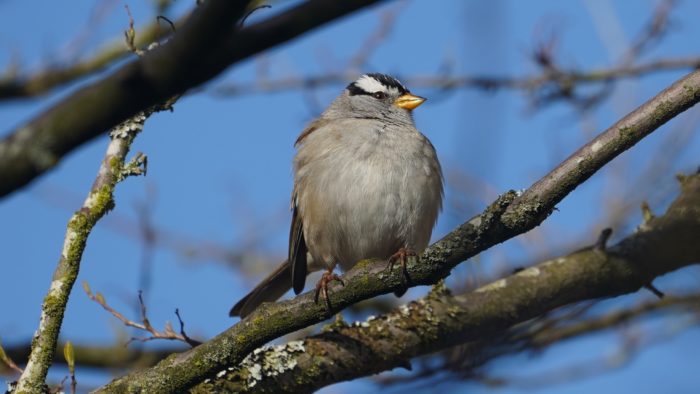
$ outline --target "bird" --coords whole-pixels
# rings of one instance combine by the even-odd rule
[[[434,146],[414,125],[413,110],[424,102],[425,98],[412,94],[397,78],[381,73],[366,73],[348,85],[320,116],[311,122],[300,134],[295,142],[296,152],[293,161],[294,182],[291,201],[292,216],[287,260],[230,309],[229,315],[244,318],[264,302],[276,301],[292,287],[296,295],[304,290],[307,274],[326,269],[316,286],[316,302],[320,291],[328,299],[327,285],[334,280],[342,280],[333,272],[337,264],[345,272],[362,259],[375,258],[400,262],[405,266],[407,257],[416,255],[427,247],[441,207],[444,192],[442,171]]]

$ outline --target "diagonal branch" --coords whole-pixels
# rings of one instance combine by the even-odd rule
[[[78,274],[83,253],[89,236],[96,223],[115,206],[113,196],[117,184],[128,176],[145,174],[145,162],[143,154],[137,154],[130,162],[126,161],[132,142],[141,130],[146,119],[159,108],[154,108],[148,112],[142,113],[114,128],[110,134],[111,139],[93,184],[82,206],[73,214],[68,223],[60,258],[52,278],[50,289],[44,299],[38,328],[33,337],[31,350],[27,364],[18,382],[15,392],[20,393],[46,392],[45,378],[52,363],[64,315],[70,294]]]
[[[406,267],[413,284],[433,284],[446,277],[456,265],[492,246],[536,227],[566,195],[611,160],[666,122],[700,100],[700,71],[696,71],[678,81],[604,132],[517,198],[514,192],[505,193],[483,213],[466,222],[427,249],[422,255],[420,264],[411,261]],[[122,377],[101,388],[97,392],[131,391],[166,392],[182,391],[228,367],[238,365],[246,355],[266,343],[283,335],[322,321],[348,306],[365,299],[405,288],[404,274],[398,270],[390,271],[387,264],[374,264],[370,261],[361,261],[344,276],[345,286],[335,285],[331,287],[333,304],[329,311],[324,304],[314,304],[312,291],[298,296],[294,300],[265,304],[245,319],[211,340],[183,354],[172,356],[152,368]]]
[[[217,380],[199,385],[191,392],[276,392],[311,392],[327,385],[410,365],[411,358],[432,353],[459,344],[472,341],[487,342],[501,337],[505,329],[543,314],[555,308],[579,301],[613,296],[636,291],[657,276],[700,261],[700,244],[696,241],[700,230],[700,172],[686,179],[681,186],[681,194],[671,205],[665,214],[646,223],[644,228],[605,250],[592,246],[565,256],[546,261],[461,296],[453,296],[440,284],[427,296],[384,315],[351,325],[336,324],[322,334],[276,347],[263,348],[248,356],[239,367],[217,376]],[[566,330],[548,330],[549,335],[537,335],[520,341],[532,340],[535,345],[544,346],[548,341],[578,334],[583,330],[595,330],[630,316],[626,314],[596,321],[591,325],[575,325]],[[660,303],[647,306],[642,310],[664,306]],[[697,295],[687,302],[698,301]]]
[[[170,41],[142,57],[123,66],[110,75],[77,91],[39,116],[13,131],[0,142],[0,197],[20,188],[57,164],[67,153],[132,115],[211,79],[233,64],[271,47],[285,42],[330,21],[379,1],[375,0],[341,1],[323,0],[306,2],[260,23],[239,29],[237,21],[244,15],[249,1],[237,0],[209,0],[200,4]]]

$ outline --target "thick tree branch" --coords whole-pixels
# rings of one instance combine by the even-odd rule
[[[237,22],[245,13],[249,1],[209,0],[199,5],[169,42],[139,58],[99,81],[80,89],[30,122],[9,133],[0,143],[0,196],[4,196],[21,187],[57,164],[65,154],[135,113],[183,92],[212,78],[234,63],[298,36],[323,24],[379,1],[373,0],[341,1],[325,0],[309,1],[260,23],[240,29]]]
[[[408,365],[413,357],[429,354],[462,343],[473,341],[486,341],[502,336],[505,329],[543,314],[555,308],[579,301],[613,296],[636,291],[656,277],[690,264],[700,262],[700,245],[697,241],[700,231],[700,173],[683,181],[681,195],[672,203],[665,215],[655,218],[638,231],[606,250],[594,246],[539,264],[461,296],[453,296],[440,285],[424,298],[401,307],[388,314],[349,326],[336,324],[324,333],[280,346],[264,348],[247,357],[238,368],[233,368],[224,378],[198,385],[192,392],[289,392],[293,393],[310,392],[330,384],[365,376]],[[521,337],[520,341],[531,340],[539,346],[589,330],[599,329],[635,314],[633,309],[629,314],[614,315],[609,318],[593,321],[591,325],[575,325],[566,330],[543,331],[544,335]],[[661,302],[642,308],[643,311],[661,307]],[[688,301],[697,302],[697,296]]]
[[[504,194],[483,213],[466,222],[427,249],[421,256],[420,265],[410,261],[406,268],[412,284],[433,284],[447,276],[456,265],[490,247],[531,229],[538,225],[565,196],[608,162],[673,117],[700,100],[700,72],[696,71],[681,79],[604,132],[517,198],[514,192]],[[365,299],[406,288],[405,275],[400,269],[391,271],[386,263],[374,264],[370,261],[361,261],[344,276],[345,286],[331,285],[332,305],[329,311],[324,303],[315,304],[313,291],[298,296],[294,300],[265,304],[245,319],[211,340],[185,353],[172,356],[152,368],[122,377],[103,387],[96,392],[128,391],[133,392],[165,391],[170,392],[182,391],[228,367],[238,365],[244,357],[258,347],[283,335],[322,321],[348,306]]]

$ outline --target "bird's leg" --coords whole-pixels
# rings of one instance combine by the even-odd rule
[[[330,300],[328,294],[328,284],[334,280],[340,282],[343,286],[345,285],[341,278],[333,272],[333,268],[329,267],[326,272],[324,272],[322,276],[316,285],[315,296],[315,303],[318,303],[319,294],[322,293],[325,300],[327,304],[329,311],[331,308]]]
[[[398,251],[389,257],[389,269],[393,271],[394,264],[398,261],[400,264],[407,284],[411,282],[409,274],[407,268],[407,261],[409,257],[416,257],[417,255],[415,251],[407,247],[401,247]]]

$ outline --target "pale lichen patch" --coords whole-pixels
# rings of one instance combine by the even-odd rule
[[[51,295],[55,293],[60,291],[62,286],[64,283],[64,281],[59,279],[60,280],[53,280],[51,283],[49,291],[49,295]]]
[[[409,305],[403,304],[405,305],[402,305],[398,308],[400,313],[405,316],[407,316],[410,314],[410,310],[408,306]]]
[[[603,146],[603,145],[600,141],[596,141],[591,147],[591,151],[594,153],[595,153],[600,150]]]
[[[85,200],[83,204],[84,207],[91,208],[97,206],[97,201],[98,203],[100,195],[99,191],[94,191],[93,189],[88,195]]]
[[[66,233],[62,249],[62,258],[67,259],[69,254],[69,250],[71,246],[75,240],[78,236],[76,232],[71,229],[69,229]]]
[[[527,277],[535,277],[540,275],[540,269],[537,267],[531,267],[521,271],[517,274],[518,276]]]
[[[296,353],[304,352],[306,349],[303,341],[293,341],[284,345],[274,346],[266,346],[256,349],[243,360],[238,368],[229,368],[228,371],[244,371],[247,378],[246,384],[250,387],[254,387],[258,382],[269,376],[270,377],[276,376],[296,367],[297,365]],[[227,371],[222,371],[222,375],[216,377],[221,377],[227,373]]]
[[[481,225],[482,221],[481,215],[478,215],[468,222],[471,225],[475,227],[479,227]]]
[[[124,139],[128,138],[130,134],[135,134],[141,131],[145,122],[147,118],[145,114],[142,112],[113,128],[110,132],[110,137],[113,139],[119,138]]]
[[[506,279],[501,279],[481,287],[474,291],[479,292],[484,292],[491,291],[506,287],[507,282]]]

